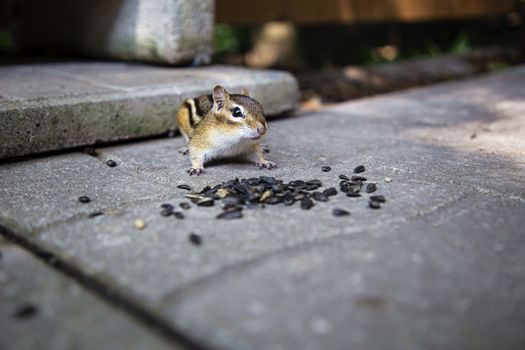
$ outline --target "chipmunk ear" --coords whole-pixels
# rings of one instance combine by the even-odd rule
[[[225,88],[219,85],[217,85],[214,89],[212,94],[214,103],[217,107],[217,110],[220,111],[224,106],[225,102],[229,99],[229,95]]]
[[[250,95],[249,96],[249,91],[245,88],[243,87],[241,91],[242,95],[249,97]]]

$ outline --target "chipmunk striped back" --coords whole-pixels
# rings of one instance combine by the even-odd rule
[[[187,142],[191,137],[195,128],[200,122],[211,110],[213,106],[213,99],[211,95],[204,95],[196,98],[192,98],[185,101],[181,106],[178,112],[178,116],[177,116],[179,128],[182,134],[185,138]]]

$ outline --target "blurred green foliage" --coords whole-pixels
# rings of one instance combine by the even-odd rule
[[[229,54],[238,53],[243,53],[249,50],[252,45],[252,37],[255,31],[254,28],[246,26],[235,26],[220,24],[216,25],[214,42],[215,48],[215,52],[220,55],[220,54],[231,53]]]
[[[0,52],[6,52],[12,49],[14,45],[14,43],[12,37],[9,32],[2,30],[0,30]]]

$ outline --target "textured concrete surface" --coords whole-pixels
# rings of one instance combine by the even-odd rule
[[[9,244],[0,238],[0,251],[2,255],[0,262],[0,310],[0,349],[54,349],[58,350],[85,349],[173,349],[174,347],[161,339],[154,333],[121,311],[108,305],[64,276],[46,266],[28,253],[15,245]]]
[[[16,44],[21,49],[45,49],[49,51],[72,53],[101,58],[150,61],[170,64],[191,61],[197,56],[210,56],[213,50],[214,4],[212,0],[123,0],[101,1],[81,0],[73,2],[65,0],[55,1],[50,4],[37,3],[25,0],[16,0],[14,5],[8,7],[12,12],[9,17]]]
[[[181,138],[150,141],[98,149],[97,158],[72,153],[0,166],[0,224],[104,285],[114,297],[142,306],[151,316],[205,348],[224,349],[365,349],[448,348],[459,349],[523,349],[525,289],[524,274],[525,163],[523,66],[495,76],[398,93],[337,105],[312,113],[272,121],[268,158],[281,165],[277,170],[262,171],[242,161],[222,161],[208,166],[206,176],[188,177],[189,160],[175,151],[184,144]],[[217,221],[220,207],[184,209],[185,220],[160,216],[160,204],[187,202],[177,185],[186,184],[198,189],[237,177],[244,178],[269,174],[287,181],[295,179],[321,179],[326,186],[338,186],[340,172],[348,175],[359,163],[366,166],[365,176],[378,184],[378,194],[385,194],[387,202],[380,211],[368,208],[366,198],[350,198],[340,195],[307,211],[298,207],[268,206],[264,209],[245,209],[242,220]],[[75,181],[87,183],[91,193],[116,187],[113,206],[111,191],[104,192],[100,215],[90,218],[73,204],[64,210],[66,194],[79,192]],[[195,247],[187,240],[190,232],[202,234],[203,244]],[[333,217],[330,211],[337,206],[351,211],[350,217]],[[59,169],[72,161],[69,156],[86,165],[74,165],[62,176]],[[133,222],[142,218],[147,226],[142,230],[134,229]],[[33,215],[57,218],[49,221],[27,220]],[[26,203],[33,192],[31,208],[16,203],[19,196]],[[118,167],[102,169],[109,158],[118,162]],[[49,187],[46,197],[36,190],[42,187]],[[321,172],[322,165],[330,165],[333,171]],[[57,178],[69,179],[57,186]],[[20,180],[24,173],[33,181]],[[122,201],[124,187],[130,191]],[[57,171],[45,171],[46,166]]]
[[[50,62],[0,65],[0,117],[2,124],[0,131],[0,159],[103,142],[157,135],[176,129],[176,113],[181,103],[187,98],[209,93],[217,83],[238,94],[243,86],[248,88],[251,94],[263,104],[268,115],[273,115],[294,109],[298,96],[297,82],[289,73],[265,70],[263,71],[220,66],[196,68],[176,68],[147,66],[138,64],[85,62]]]

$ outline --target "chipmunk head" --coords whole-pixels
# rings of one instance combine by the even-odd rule
[[[268,127],[261,104],[249,96],[248,91],[244,88],[242,94],[229,94],[224,87],[219,85],[214,88],[212,96],[213,102],[212,112],[220,127],[228,133],[235,133],[240,139],[251,140],[257,140],[267,133]]]

